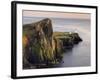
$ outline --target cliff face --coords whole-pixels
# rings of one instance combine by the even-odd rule
[[[72,48],[74,44],[76,44],[83,40],[79,37],[78,33],[62,32],[53,32],[52,23],[52,22],[49,18],[45,18],[47,19],[44,19],[38,22],[29,24],[23,25],[23,69],[38,68],[52,67],[53,65],[58,64],[62,61],[63,56],[63,52],[67,49],[65,48]]]
[[[55,35],[53,36],[62,41],[63,45],[63,49],[70,48],[71,48],[75,45],[73,44],[77,44],[83,40],[79,37],[78,33],[74,33],[66,32],[54,32],[53,34]]]
[[[45,65],[56,64],[60,62],[62,58],[61,42],[55,38],[54,40],[53,35],[52,23],[51,20],[47,18],[47,19],[42,20],[38,22],[30,24],[27,24],[23,26],[23,68],[26,68],[33,65],[38,67],[40,65]]]

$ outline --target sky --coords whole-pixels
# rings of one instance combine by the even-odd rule
[[[75,19],[88,19],[86,20],[90,19],[90,14],[88,13],[73,13],[69,12],[71,13],[67,12],[58,12],[44,11],[37,11],[27,10],[23,10],[23,16],[34,17],[48,17],[61,18]]]

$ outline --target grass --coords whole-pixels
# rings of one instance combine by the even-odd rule
[[[67,32],[53,32],[53,36],[57,38],[68,38],[70,35],[71,34],[73,33]]]

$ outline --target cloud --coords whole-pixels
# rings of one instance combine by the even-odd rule
[[[49,12],[45,11],[34,11],[24,10],[23,12],[23,16],[34,17],[46,17],[50,18],[48,17],[61,18],[74,19],[90,19],[90,16],[92,16],[88,13],[79,13],[65,12],[53,12],[47,11]]]

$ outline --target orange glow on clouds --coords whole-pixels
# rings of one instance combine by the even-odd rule
[[[64,12],[57,12],[43,11],[34,11],[24,10],[23,12],[23,16],[34,17],[49,17],[47,18],[51,17],[58,18],[62,18],[75,19],[90,19],[91,15],[88,13],[78,13]]]

